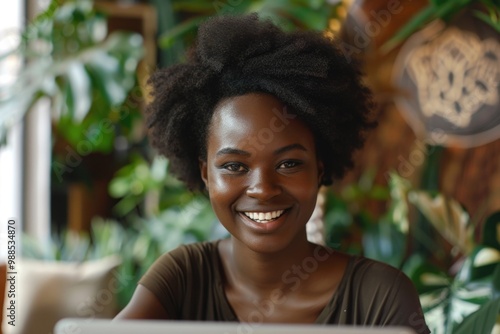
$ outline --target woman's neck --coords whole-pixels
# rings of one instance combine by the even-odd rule
[[[238,285],[246,287],[248,293],[261,295],[268,294],[277,289],[284,293],[295,290],[300,284],[305,282],[311,274],[310,269],[314,269],[317,265],[315,257],[319,246],[308,242],[305,236],[292,244],[288,248],[272,253],[260,253],[252,250],[235,238],[227,239],[222,246],[222,255],[226,264],[226,275],[229,282],[238,282]],[[304,268],[305,262],[308,262],[308,267]]]

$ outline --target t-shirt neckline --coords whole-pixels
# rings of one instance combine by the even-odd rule
[[[224,316],[231,321],[241,322],[229,301],[226,295],[223,283],[224,268],[219,251],[218,246],[222,239],[220,239],[213,243],[214,247],[213,255],[214,257],[215,269],[215,283],[217,291],[216,295],[219,303],[221,303],[223,307],[220,309],[224,310]],[[339,297],[343,294],[352,270],[356,256],[350,256],[349,260],[341,280],[337,288],[333,293],[330,299],[318,316],[314,323],[319,324],[324,324],[328,319],[337,306]]]

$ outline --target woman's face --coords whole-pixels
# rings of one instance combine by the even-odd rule
[[[271,252],[281,250],[306,240],[305,226],[314,209],[322,173],[322,164],[318,161],[313,134],[307,126],[293,114],[289,113],[283,103],[271,95],[259,93],[253,93],[226,99],[217,106],[210,125],[207,140],[207,160],[200,162],[201,174],[207,188],[214,211],[223,225],[231,235],[253,250],[260,252]]]

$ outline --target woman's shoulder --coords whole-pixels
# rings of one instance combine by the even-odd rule
[[[153,294],[163,307],[170,318],[182,318],[182,314],[190,311],[185,308],[199,302],[203,291],[217,280],[217,270],[216,253],[218,241],[209,241],[181,245],[159,257],[138,282]]]
[[[164,263],[171,263],[173,262],[178,264],[185,263],[200,263],[200,261],[206,261],[210,262],[216,258],[217,252],[217,246],[220,240],[216,240],[212,241],[205,241],[179,245],[179,246],[163,254],[157,260],[157,262]]]
[[[418,294],[413,283],[404,272],[386,263],[359,256],[353,258],[353,267],[350,273],[351,285],[351,291],[355,291],[360,296],[380,300],[381,305],[401,305],[401,308],[408,308],[421,311]]]
[[[200,278],[204,277],[210,281],[216,274],[218,264],[216,254],[218,241],[207,241],[180,245],[174,249],[163,254],[154,262],[143,276],[139,282],[149,288],[153,285],[153,288],[159,284],[172,284],[172,282],[176,282],[180,284],[179,279],[183,285],[190,284],[192,277]]]
[[[212,253],[216,251],[218,243],[222,240],[214,240],[212,241],[207,241],[197,242],[179,245],[179,246],[168,252],[165,254],[174,254],[187,253],[191,254],[202,253]]]
[[[344,285],[341,294],[341,298],[346,304],[343,308],[348,309],[348,305],[356,305],[357,315],[360,322],[386,326],[391,325],[399,325],[413,328],[419,333],[429,333],[422,311],[418,294],[411,280],[400,270],[388,264],[361,256],[351,256],[344,278]]]
[[[411,295],[416,295],[416,291],[412,282],[402,271],[388,264],[359,255],[347,255],[349,258],[341,285],[344,293],[350,294],[354,293],[357,295],[368,295],[375,294],[380,295],[384,290],[387,294],[386,298],[390,296],[394,297],[402,291],[406,291]]]
[[[366,280],[366,279],[373,280],[381,280],[385,282],[396,279],[408,279],[404,273],[400,270],[389,264],[379,261],[362,256],[358,255],[350,255],[351,259],[351,266],[350,264],[351,274],[359,279]]]

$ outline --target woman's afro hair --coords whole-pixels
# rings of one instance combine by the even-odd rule
[[[370,119],[372,104],[370,91],[361,83],[361,74],[357,66],[346,59],[333,40],[327,39],[319,32],[308,31],[284,32],[269,21],[260,20],[256,14],[241,16],[222,16],[210,19],[200,26],[196,43],[188,53],[187,62],[159,70],[152,75],[149,82],[152,86],[153,99],[146,112],[152,145],[168,158],[171,172],[192,190],[205,190],[199,168],[199,159],[206,159],[206,139],[210,121],[217,103],[225,98],[258,92],[271,94],[283,102],[301,119],[309,125],[316,138],[319,156],[324,165],[324,176],[321,184],[330,185],[334,179],[343,177],[345,171],[353,166],[352,153],[363,146],[365,132],[375,124]]]

